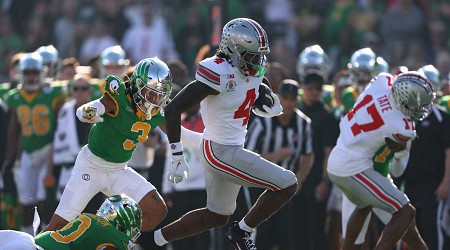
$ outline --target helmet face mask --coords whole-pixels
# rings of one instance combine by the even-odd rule
[[[390,95],[397,109],[405,115],[411,117],[414,121],[422,120],[427,117],[431,110],[435,96],[431,83],[423,76],[419,72],[411,71],[399,75],[394,82],[391,89]]]
[[[157,114],[161,110],[163,109],[169,100],[169,97],[171,93],[172,85],[172,79],[170,71],[166,64],[157,58],[148,58],[141,61],[137,64],[131,77],[131,88],[133,100],[139,109],[146,114],[146,119],[150,120],[152,116]]]
[[[303,80],[306,75],[311,74],[316,74],[322,77],[326,81],[328,77],[328,56],[319,45],[314,45],[305,48],[300,54],[297,61],[297,66],[296,68],[299,78]]]
[[[246,18],[238,18],[230,21],[224,26],[221,40],[219,47],[222,52],[230,57],[230,61],[233,66],[239,69],[242,74],[259,77],[263,76],[267,65],[266,55],[270,52],[267,35],[263,28],[254,20]]]
[[[96,214],[96,215],[106,219],[115,227],[121,232],[125,234],[129,237],[132,242],[135,242],[140,235],[140,232],[142,224],[142,213],[141,209],[137,203],[132,199],[124,195],[116,195],[107,198],[100,207]]]
[[[19,80],[22,87],[25,91],[30,92],[34,92],[40,89],[44,84],[46,71],[46,67],[43,65],[43,61],[41,56],[37,53],[28,53],[20,60],[19,65]]]

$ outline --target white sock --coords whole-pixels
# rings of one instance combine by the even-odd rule
[[[240,224],[238,224],[241,229],[247,232],[251,232],[255,229],[250,227],[245,223],[244,219],[243,219],[238,223]]]
[[[168,242],[164,237],[162,234],[161,229],[159,229],[154,232],[154,239],[155,243],[159,246],[162,246],[168,243]]]

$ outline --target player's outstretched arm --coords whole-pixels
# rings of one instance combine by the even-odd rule
[[[199,81],[193,81],[180,91],[174,99],[166,106],[164,110],[165,118],[165,123],[166,133],[168,137],[170,143],[176,142],[180,142],[181,124],[181,114],[190,108],[199,103],[205,98],[209,95],[216,95],[219,93],[217,91]]]
[[[104,94],[100,99],[96,99],[77,108],[76,115],[80,121],[90,123],[94,123],[103,122],[103,118],[100,116],[106,113],[114,113],[117,109],[116,104],[111,98],[108,94]]]
[[[180,140],[181,130],[181,113],[187,110],[200,102],[209,95],[219,93],[217,92],[205,84],[198,81],[194,81],[187,85],[164,109],[166,134],[167,134],[170,144],[171,156],[171,164],[168,173],[168,180],[173,183],[178,183],[189,176],[189,168],[187,163],[183,154],[183,147]]]

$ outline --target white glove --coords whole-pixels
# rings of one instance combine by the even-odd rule
[[[172,155],[171,164],[169,168],[168,175],[168,180],[172,183],[178,183],[189,177],[189,167],[183,154],[179,155]]]
[[[78,117],[80,121],[88,123],[94,123],[103,122],[103,118],[98,115],[97,112],[97,108],[91,106],[87,106],[83,105],[81,108],[81,116]]]
[[[406,148],[405,149],[398,152],[394,153],[394,158],[398,160],[402,159],[404,157],[409,154],[411,146],[411,140],[409,140],[406,145]]]
[[[274,101],[274,103],[272,107],[268,107],[267,105],[263,105],[262,108],[265,110],[261,110],[258,108],[252,108],[253,113],[261,117],[273,117],[282,114],[283,109],[280,103],[280,101],[278,97],[275,93],[271,92],[270,94]]]

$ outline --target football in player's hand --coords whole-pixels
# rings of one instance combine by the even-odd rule
[[[270,87],[263,83],[261,83],[261,84],[259,87],[259,96],[255,101],[253,107],[260,109],[260,110],[264,110],[263,105],[265,105],[268,107],[272,107],[274,104],[274,100],[270,94],[272,91],[270,88]]]
[[[386,136],[385,141],[389,149],[395,153],[401,151],[405,149],[407,144],[405,143],[407,142],[403,143],[397,142],[387,137]]]

